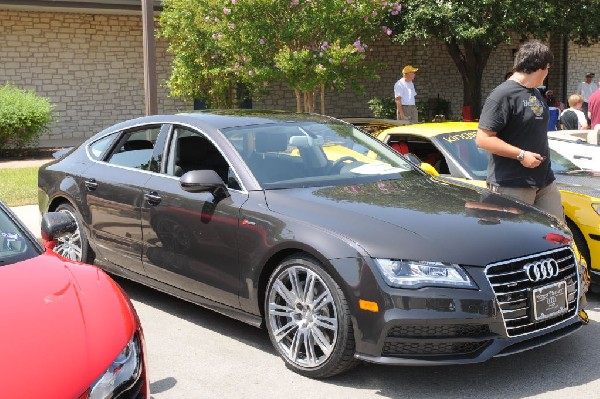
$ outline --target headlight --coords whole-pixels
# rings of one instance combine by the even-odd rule
[[[592,206],[595,211],[600,215],[600,203],[593,203]]]
[[[427,286],[440,286],[458,288],[472,288],[476,290],[477,286],[471,279],[461,266],[450,264],[446,264],[438,262],[412,261],[384,259],[374,259],[387,284],[393,287],[408,288],[419,288]]]
[[[142,368],[142,359],[140,343],[136,335],[134,336],[100,378],[90,387],[88,399],[100,399],[118,397],[119,394],[133,386],[139,379]]]

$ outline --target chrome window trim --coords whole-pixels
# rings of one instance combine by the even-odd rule
[[[169,132],[170,135],[172,130],[176,125],[184,126],[200,133],[210,141],[218,150],[229,165],[236,177],[242,188],[242,190],[238,190],[227,187],[228,190],[246,194],[249,192],[246,188],[237,171],[231,164],[228,158],[223,153],[220,148],[211,137],[197,127],[184,122],[171,122],[164,121],[160,122],[144,122],[129,126],[121,130],[110,131],[94,140],[85,144],[85,153],[89,161],[100,164],[116,168],[150,174],[156,176],[163,176],[179,180],[176,176],[172,176],[162,173],[157,172],[111,164],[105,161],[96,160],[92,157],[90,149],[91,145],[99,141],[112,134],[122,134],[124,130],[134,130],[139,127],[150,125],[171,125]]]

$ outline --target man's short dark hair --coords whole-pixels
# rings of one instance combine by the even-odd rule
[[[549,47],[537,40],[533,40],[523,44],[516,53],[513,67],[514,71],[530,74],[540,69],[544,69],[553,63],[554,57]]]

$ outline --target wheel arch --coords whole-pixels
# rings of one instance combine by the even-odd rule
[[[566,216],[565,218],[567,225],[571,231],[576,244],[578,249],[581,254],[585,259],[590,269],[591,265],[591,255],[588,243],[587,242],[585,236],[573,220]]]
[[[270,254],[263,264],[258,280],[256,296],[258,308],[263,321],[265,316],[264,309],[264,303],[266,294],[266,290],[270,277],[274,271],[284,260],[293,256],[311,258],[323,267],[324,271],[328,273],[337,283],[346,297],[350,294],[345,289],[345,284],[341,281],[343,278],[332,263],[317,250],[313,248],[308,248],[304,245],[299,244],[296,246],[290,246],[282,247]]]

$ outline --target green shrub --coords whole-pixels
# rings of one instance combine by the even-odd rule
[[[383,98],[374,98],[368,101],[369,108],[373,114],[374,118],[392,119],[396,119],[396,105],[394,97],[385,97]]]
[[[34,142],[48,129],[48,125],[53,121],[53,110],[55,106],[48,98],[38,96],[35,92],[18,88],[8,83],[0,88],[0,150],[8,148],[22,148]]]

